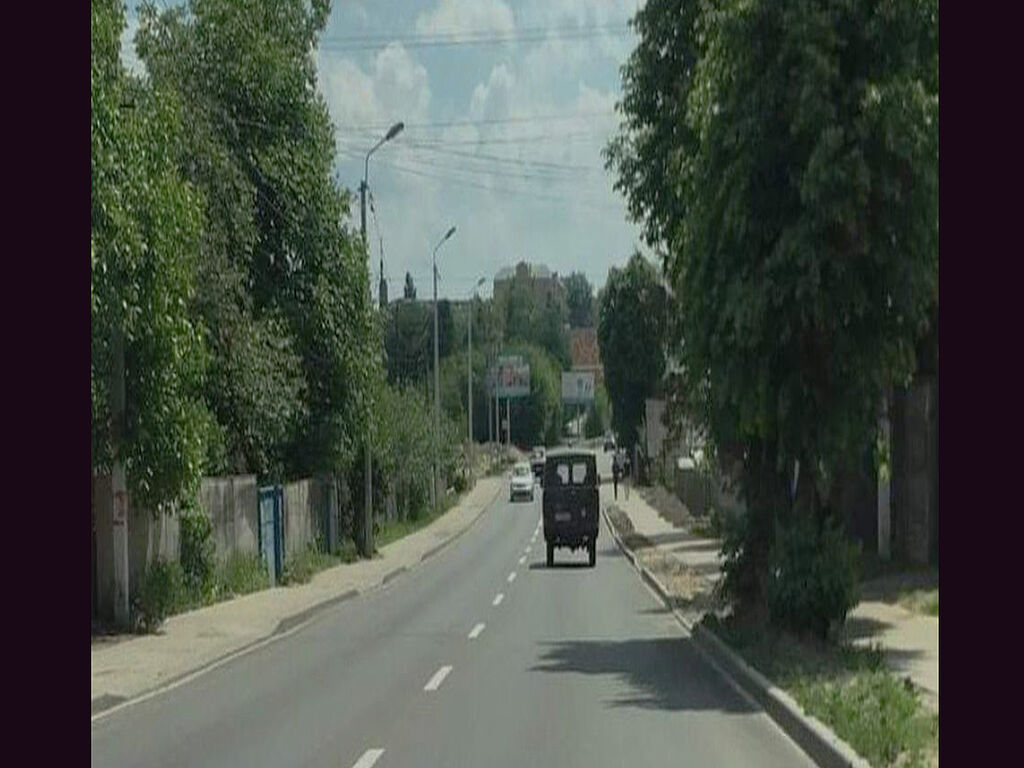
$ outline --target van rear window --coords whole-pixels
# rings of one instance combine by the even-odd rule
[[[584,460],[571,461],[567,460],[549,465],[546,474],[548,479],[558,485],[567,486],[579,486],[595,484],[596,478],[592,477],[589,463]]]

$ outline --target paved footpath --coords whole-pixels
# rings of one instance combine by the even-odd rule
[[[468,528],[492,502],[508,480],[503,476],[482,478],[457,506],[420,530],[381,548],[377,558],[337,566],[317,573],[308,584],[268,589],[168,618],[160,633],[93,643],[91,655],[91,693],[93,714],[178,679],[301,622],[323,607],[379,586],[389,577],[413,566]]]
[[[879,644],[884,649],[890,667],[900,676],[909,677],[922,693],[924,701],[938,712],[938,618],[915,614],[897,605],[875,600],[863,600],[849,612],[845,633],[852,643],[859,645]],[[620,484],[617,501],[613,499],[611,486],[602,486],[602,504],[613,504],[629,517],[635,532],[647,538],[654,546],[638,553],[643,561],[661,557],[672,557],[681,567],[695,573],[698,582],[697,591],[704,591],[720,578],[719,540],[698,537],[666,520],[634,490],[626,494]],[[610,468],[600,473],[610,472]]]

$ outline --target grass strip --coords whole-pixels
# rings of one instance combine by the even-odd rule
[[[822,721],[872,765],[881,768],[938,765],[938,716],[925,706],[913,686],[890,671],[885,664],[884,654],[878,647],[866,648],[799,638],[760,624],[743,626],[728,619],[723,621],[709,613],[702,622],[755,668],[792,696],[806,712]]]

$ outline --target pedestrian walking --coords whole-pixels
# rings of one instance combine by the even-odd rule
[[[613,477],[614,497],[617,501],[617,494],[620,472],[620,463],[618,454],[613,456],[613,462],[612,471]]]

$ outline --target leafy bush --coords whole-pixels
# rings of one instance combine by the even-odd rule
[[[218,567],[216,579],[216,594],[227,599],[268,588],[270,584],[268,571],[265,563],[259,555],[239,552],[232,552],[223,564]]]
[[[812,521],[800,520],[790,525],[778,527],[769,563],[766,592],[769,615],[774,623],[797,632],[810,632],[820,638],[827,638],[831,628],[842,624],[848,611],[857,603],[857,572],[858,548],[845,539],[840,527],[830,519],[820,528]]]
[[[214,543],[212,539],[212,523],[206,515],[199,511],[190,510],[182,513],[180,517],[180,550],[179,559],[184,576],[185,585],[188,589],[203,595],[209,593],[213,586],[213,579],[215,570]]]
[[[176,612],[185,600],[185,590],[182,569],[178,563],[158,559],[146,568],[133,607],[133,624],[140,632],[155,632],[168,616]]]

